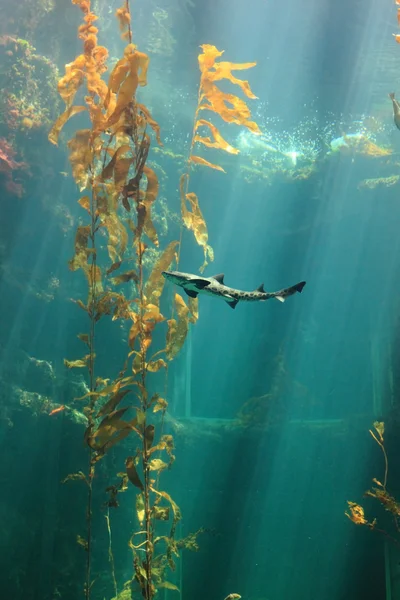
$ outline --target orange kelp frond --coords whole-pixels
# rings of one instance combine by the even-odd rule
[[[200,164],[208,167],[225,173],[226,171],[219,165],[214,164],[206,160],[201,157],[194,155],[190,155],[190,159],[189,157],[190,162],[192,162],[196,164]]]
[[[256,97],[251,90],[249,83],[234,76],[232,70],[243,70],[253,67],[257,63],[233,63],[225,61],[215,62],[224,53],[209,43],[201,46],[203,52],[198,58],[201,75],[197,109],[195,115],[191,147],[188,162],[188,172],[180,179],[181,212],[184,225],[193,231],[197,243],[203,247],[204,253],[204,263],[199,271],[203,272],[209,260],[212,261],[214,257],[213,249],[208,244],[208,235],[206,223],[201,212],[198,199],[196,193],[188,192],[189,172],[191,164],[203,165],[213,169],[226,172],[221,166],[193,153],[194,144],[201,144],[209,148],[219,149],[231,154],[238,154],[239,150],[226,141],[216,126],[208,120],[198,118],[200,110],[209,110],[217,114],[227,123],[233,123],[244,126],[255,134],[262,134],[256,122],[250,120],[251,112],[245,101],[234,94],[222,92],[215,83],[225,79],[238,86],[248,98],[255,99]],[[209,135],[200,135],[197,131],[201,128],[208,128]],[[190,203],[190,210],[186,204]]]
[[[73,5],[78,5],[85,14],[87,14],[90,10],[90,0],[71,0]]]
[[[124,254],[126,250],[128,241],[128,234],[126,228],[118,217],[113,206],[112,195],[109,203],[107,200],[109,194],[107,194],[100,196],[99,194],[97,201],[97,210],[101,224],[107,230],[108,238],[107,250],[110,258],[113,263],[118,262]]]
[[[215,62],[216,58],[219,58],[225,51],[220,51],[213,45],[208,44],[204,44],[200,46],[203,51],[203,54],[199,55],[198,60],[200,69],[202,73],[203,73],[214,67]]]
[[[395,499],[395,498],[388,493],[382,484],[375,479],[375,483],[381,487],[378,488],[374,487],[366,492],[365,496],[376,498],[382,505],[386,510],[393,514],[396,518],[400,518],[400,505]]]
[[[54,124],[48,136],[49,141],[54,144],[57,145],[60,132],[69,118],[81,111],[84,110],[84,107],[72,107],[72,104],[77,91],[81,86],[85,77],[84,69],[85,63],[85,59],[84,55],[81,55],[76,58],[74,62],[70,63],[65,66],[65,75],[58,81],[58,91],[66,106],[65,112],[60,115]]]
[[[65,68],[65,75],[58,81],[58,92],[68,108],[71,106],[77,91],[82,84],[84,80],[85,57],[83,55],[79,55],[73,62],[66,65]]]
[[[102,76],[107,69],[106,62],[108,55],[108,50],[103,46],[97,45],[97,37],[98,29],[92,24],[98,17],[90,9],[90,2],[73,0],[84,13],[84,23],[79,27],[78,34],[84,43],[83,53],[65,67],[65,74],[58,83],[58,90],[66,105],[66,111],[60,116],[51,130],[49,138],[52,143],[57,144],[61,129],[71,116],[84,109],[71,109],[76,93],[86,80],[87,92],[85,99],[92,125],[91,143],[95,145],[95,139],[108,130],[113,137],[116,133],[130,134],[127,122],[132,120],[132,115],[128,114],[132,111],[132,103],[135,99],[137,87],[147,85],[147,71],[149,63],[149,58],[145,53],[139,52],[134,44],[130,43],[125,48],[123,58],[117,62],[111,74],[108,86]],[[138,105],[136,113],[133,117],[137,125],[143,132],[148,124],[155,133],[158,142],[161,146],[159,126],[144,105]],[[129,9],[127,4],[118,12],[119,20],[128,23]]]
[[[222,55],[222,52],[218,51],[216,47],[211,45],[202,45],[203,54],[198,57],[201,73],[200,90],[201,98],[207,98],[210,103],[215,92],[216,87],[214,82],[226,79],[235,85],[238,85],[247,97],[253,99],[258,98],[252,92],[248,81],[238,79],[232,73],[233,70],[243,70],[254,67],[257,63],[237,63],[225,62],[216,63],[215,59]],[[227,93],[226,97],[231,96]]]
[[[179,241],[172,241],[165,249],[155,264],[145,286],[145,295],[150,303],[159,306],[160,297],[164,286],[165,280],[161,272],[170,269],[172,262],[177,258],[177,248],[179,245]]]
[[[384,435],[385,427],[384,422],[375,421],[373,424],[375,430],[378,434],[379,438],[382,443],[384,442]],[[370,429],[371,436],[372,434],[373,436],[374,437],[375,437],[372,433]]]
[[[169,361],[173,360],[181,350],[183,346],[187,336],[189,328],[189,323],[195,323],[198,317],[198,299],[189,298],[187,306],[181,295],[175,293],[175,311],[177,316],[168,320],[167,342],[166,349],[166,356]]]
[[[181,176],[180,183],[181,209],[182,218],[185,226],[194,233],[195,238],[198,244],[203,247],[204,253],[204,262],[200,270],[202,273],[208,264],[208,259],[213,262],[214,258],[214,252],[211,246],[208,245],[208,235],[207,226],[199,206],[199,202],[196,194],[192,192],[185,194],[185,187],[188,177],[187,173]],[[188,201],[190,205],[190,210],[187,206]]]
[[[223,79],[227,79],[232,83],[240,87],[247,97],[254,99],[258,98],[252,92],[248,81],[236,78],[231,72],[235,70],[245,70],[256,66],[257,62],[247,63],[235,63],[223,61],[218,63],[214,60],[223,54],[223,52],[218,51],[216,47],[211,45],[202,45],[203,54],[198,56],[199,65],[202,75],[202,82],[206,80],[215,82]]]
[[[48,135],[49,141],[56,145],[58,144],[58,140],[61,130],[65,124],[69,119],[69,118],[78,113],[87,109],[83,106],[72,106],[65,111],[65,112],[60,115],[53,125]]]
[[[69,141],[67,145],[70,151],[69,158],[72,168],[73,176],[81,192],[88,186],[90,177],[89,168],[93,159],[93,154],[90,142],[91,129],[84,129],[82,130],[78,130],[73,138]]]
[[[152,206],[157,198],[159,187],[158,179],[155,172],[150,167],[144,166],[143,172],[147,179],[146,191],[141,201],[141,204],[144,209],[143,230],[147,236],[156,247],[159,247],[158,236],[151,217]]]
[[[91,234],[91,230],[90,226],[78,226],[75,237],[75,253],[73,257],[69,262],[69,266],[70,270],[74,271],[80,268],[85,270],[88,266],[88,258],[92,250],[88,246]]]
[[[116,95],[116,102],[115,109],[109,117],[106,124],[106,128],[109,128],[117,123],[124,110],[128,108],[134,97],[138,86],[143,86],[147,85],[147,71],[149,63],[149,57],[144,53],[137,51],[135,44],[128,44],[124,52],[124,57],[117,62],[110,76],[107,94],[105,100],[105,108],[108,108],[113,95]]]
[[[253,67],[257,63],[233,63],[224,61],[220,62],[215,61],[224,53],[212,45],[201,45],[203,52],[198,58],[201,74],[199,96],[199,102],[196,112],[192,148],[197,142],[209,147],[219,149],[232,154],[238,154],[239,150],[232,147],[223,137],[215,125],[203,119],[197,119],[200,110],[209,110],[215,112],[227,123],[234,123],[245,127],[255,134],[262,134],[256,122],[250,120],[251,112],[245,101],[234,94],[222,92],[217,86],[217,82],[225,79],[238,86],[247,97],[253,99],[257,98],[252,92],[248,81],[239,79],[233,75],[232,70],[243,70]],[[198,164],[202,164],[211,168],[223,171],[222,167],[209,162],[199,156],[193,156],[192,151],[189,160]],[[213,138],[196,135],[197,130],[204,126],[209,128]]]
[[[364,511],[363,507],[354,502],[347,501],[349,507],[350,513],[345,512],[345,515],[354,523],[358,525],[367,525],[368,522],[364,515]]]
[[[123,6],[116,11],[116,16],[118,20],[121,32],[122,39],[132,42],[131,27],[131,18],[130,14],[129,5],[127,1]]]
[[[225,122],[238,124],[245,127],[255,134],[260,135],[261,132],[256,122],[249,120],[251,112],[245,101],[234,95],[222,92],[213,84],[206,83],[203,89],[204,91],[203,100],[205,97],[206,101],[199,105],[199,110],[209,110],[218,114]]]
[[[83,53],[76,57],[74,61],[65,66],[65,75],[58,81],[58,91],[66,105],[66,110],[58,119],[49,136],[49,140],[53,143],[57,143],[60,131],[69,118],[78,111],[70,111],[76,93],[86,78],[88,95],[85,99],[92,122],[99,119],[99,111],[104,102],[108,89],[106,84],[102,79],[102,74],[107,70],[106,61],[108,57],[108,51],[105,47],[97,45],[97,37],[98,29],[93,24],[97,17],[90,9],[90,2],[83,0],[72,0],[73,4],[77,4],[85,14],[84,23],[78,29],[78,37],[83,40]]]
[[[228,79],[232,83],[239,86],[243,92],[248,98],[253,99],[259,98],[252,92],[248,81],[237,78],[232,74],[232,70],[244,70],[256,66],[257,62],[249,63],[244,63],[236,64],[228,62],[220,62],[215,65],[215,73],[208,73],[209,79],[215,82],[224,79]]]
[[[95,45],[97,45],[97,38],[98,28],[92,24],[96,21],[98,17],[92,12],[87,12],[84,18],[84,24],[80,25],[78,29],[78,37],[85,41],[91,36],[95,36]]]
[[[194,138],[194,143],[198,142],[208,147],[225,150],[227,152],[233,154],[238,154],[239,150],[231,146],[222,136],[219,132],[217,128],[210,122],[203,119],[199,119],[195,125],[195,130],[197,131],[199,127],[204,126],[208,127],[211,131],[214,141],[211,140],[210,137],[206,137],[197,135]]]
[[[188,333],[189,323],[189,309],[182,297],[178,294],[175,294],[175,310],[178,318],[168,320],[167,344],[166,349],[166,355],[168,360],[170,361],[174,359],[182,348]]]
[[[400,25],[400,8],[398,8],[397,9],[397,20],[399,27]],[[394,37],[397,43],[400,43],[400,35],[398,34],[393,34]],[[399,7],[400,5],[400,0],[395,0],[395,4]]]
[[[160,127],[158,123],[153,119],[149,110],[147,107],[140,103],[137,103],[137,109],[142,112],[148,125],[149,125],[154,132],[156,137],[157,143],[161,146],[163,146],[163,143],[161,142],[160,133]]]

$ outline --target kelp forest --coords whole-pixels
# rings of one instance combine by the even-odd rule
[[[400,184],[400,2],[332,0],[228,2],[224,0],[27,0],[0,2],[0,193],[0,592],[8,600],[234,600],[400,600],[400,459],[397,441],[400,422],[399,188]]]
[[[83,21],[78,30],[84,51],[67,65],[57,86],[66,109],[56,120],[49,134],[50,143],[58,144],[63,126],[78,113],[87,112],[91,127],[77,130],[67,143],[73,176],[82,195],[77,201],[86,215],[86,224],[76,227],[75,252],[69,263],[69,270],[83,272],[87,282],[87,299],[76,298],[72,301],[87,314],[88,331],[77,334],[83,348],[82,357],[64,360],[66,369],[83,369],[87,371],[88,391],[80,398],[71,398],[71,403],[79,404],[88,422],[83,437],[88,450],[88,467],[66,476],[62,483],[79,482],[87,488],[86,530],[76,537],[86,556],[86,574],[83,589],[85,599],[96,596],[96,575],[92,568],[94,511],[105,510],[109,542],[108,554],[115,598],[131,598],[138,589],[144,598],[150,600],[163,588],[180,592],[172,580],[181,549],[198,550],[198,535],[207,531],[204,526],[180,539],[176,536],[177,525],[182,517],[178,504],[164,488],[162,472],[170,469],[175,461],[173,435],[164,433],[164,417],[168,407],[168,367],[184,345],[189,326],[198,320],[198,301],[189,297],[187,302],[176,292],[167,318],[160,310],[164,281],[162,272],[179,265],[182,239],[162,247],[152,216],[159,190],[158,174],[148,165],[152,142],[162,146],[160,127],[138,96],[140,88],[147,85],[149,57],[134,45],[134,22],[128,0],[115,12],[125,47],[123,55],[116,63],[107,79],[108,48],[98,45],[98,17],[92,12],[90,0],[71,0],[82,11]],[[182,226],[192,231],[197,243],[205,250],[201,272],[214,257],[197,196],[188,190],[192,163],[222,170],[222,168],[193,153],[194,144],[200,144],[234,154],[238,152],[226,142],[214,124],[198,117],[201,110],[211,111],[229,123],[235,123],[259,134],[257,123],[249,121],[250,109],[239,97],[221,92],[215,82],[226,79],[239,86],[246,96],[254,98],[248,83],[233,76],[232,70],[253,67],[256,63],[238,64],[215,61],[224,53],[209,45],[204,45],[199,59],[200,73],[199,95],[187,168],[180,181]],[[126,581],[119,581],[112,547],[113,515],[129,485],[136,487],[135,524],[125,545],[131,557],[132,577]],[[107,342],[102,338],[101,321],[107,318],[115,322],[122,320],[129,324],[126,355],[118,373],[106,378],[97,368],[96,353]],[[108,475],[109,480],[103,490],[106,500],[101,508],[94,501],[100,465],[116,445],[131,449],[123,468]],[[213,138],[199,135],[199,128],[208,128]],[[76,95],[83,92],[84,105],[75,104]],[[165,376],[154,383],[151,376],[162,371]],[[103,231],[106,236],[106,246],[98,238]],[[149,246],[157,251],[147,258]],[[53,408],[53,414],[68,406]],[[231,593],[228,598],[239,598],[239,594]]]

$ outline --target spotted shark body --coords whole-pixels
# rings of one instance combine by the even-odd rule
[[[218,274],[211,277],[200,277],[194,274],[184,273],[176,271],[165,271],[161,274],[168,280],[182,288],[188,296],[195,298],[200,294],[205,294],[214,296],[223,299],[230,307],[234,309],[239,301],[264,301],[275,298],[283,303],[287,297],[297,293],[301,293],[306,283],[303,281],[291,287],[275,292],[265,292],[263,283],[255,290],[251,292],[243,291],[229,287],[224,284],[224,274]]]

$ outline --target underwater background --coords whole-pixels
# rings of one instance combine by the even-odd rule
[[[391,1],[326,0],[229,2],[225,0],[135,0],[130,7],[133,43],[150,57],[147,85],[136,93],[161,128],[162,147],[152,142],[148,159],[159,180],[159,192],[151,213],[163,248],[173,240],[181,240],[177,270],[208,277],[223,272],[227,286],[249,291],[264,283],[266,291],[275,291],[305,280],[305,289],[285,302],[242,302],[233,310],[222,300],[200,295],[198,321],[191,323],[179,353],[163,372],[154,373],[156,385],[168,402],[161,431],[174,437],[176,461],[162,475],[164,488],[179,506],[183,517],[175,525],[179,539],[201,528],[196,552],[179,551],[170,587],[159,585],[158,597],[220,600],[237,593],[245,600],[400,599],[399,498],[400,457],[397,442],[399,424],[400,132],[393,121],[392,91],[400,95],[397,8]],[[74,249],[76,230],[87,218],[77,202],[80,192],[71,172],[67,143],[87,117],[75,115],[65,126],[56,145],[49,143],[49,131],[65,108],[56,88],[65,68],[82,51],[77,32],[83,12],[68,0],[0,0],[0,81],[0,188],[2,208],[0,223],[0,596],[17,600],[70,600],[83,597],[88,550],[82,540],[87,524],[87,491],[84,481],[61,483],[70,474],[88,470],[88,449],[83,440],[88,421],[81,398],[89,391],[86,374],[65,364],[82,356],[81,332],[87,330],[88,317],[71,299],[86,298],[86,278],[68,268]],[[235,76],[249,81],[255,99],[245,98],[261,134],[206,114],[239,154],[233,156],[208,147],[202,150],[205,159],[221,166],[225,172],[194,165],[189,184],[198,197],[215,257],[200,275],[203,251],[188,228],[182,227],[179,180],[187,167],[199,91],[198,56],[203,44],[215,45],[231,63],[258,63]],[[94,600],[151,597],[125,583],[135,577],[129,539],[138,526],[133,479],[115,507],[107,503],[106,487],[112,486],[136,444],[129,436],[97,463],[93,496],[91,556]],[[116,377],[125,359],[129,328],[125,320],[100,321],[95,366],[103,379]],[[107,78],[125,49],[114,14],[122,2],[91,0],[100,42],[110,51]],[[171,308],[176,288],[166,281],[160,305],[164,315]],[[125,298],[135,298],[135,283],[124,283]],[[147,270],[159,256],[149,242]],[[106,253],[106,234],[99,230],[99,248]],[[222,88],[239,95],[230,81]]]

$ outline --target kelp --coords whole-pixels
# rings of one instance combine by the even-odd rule
[[[370,435],[380,447],[384,457],[385,466],[383,483],[374,477],[372,481],[376,485],[365,492],[364,496],[375,498],[381,505],[385,511],[389,512],[392,517],[396,531],[400,534],[400,503],[387,491],[388,465],[388,460],[386,450],[384,444],[384,437],[385,427],[383,422],[376,421],[373,425],[373,429],[369,430]],[[392,541],[399,545],[400,540],[394,537],[385,530],[377,527],[377,520],[375,517],[371,522],[366,518],[364,509],[361,505],[351,501],[347,501],[349,512],[344,513],[355,525],[362,525],[379,532]]]
[[[79,38],[83,40],[83,52],[73,62],[66,65],[65,74],[58,83],[58,91],[66,106],[66,110],[55,123],[49,135],[49,140],[57,145],[60,131],[69,118],[78,111],[71,109],[76,93],[86,81],[88,95],[85,99],[92,122],[96,120],[101,120],[101,111],[95,110],[100,106],[94,102],[96,98],[102,103],[108,90],[102,76],[107,69],[105,62],[108,56],[108,51],[105,47],[97,45],[97,38],[98,28],[92,24],[98,18],[90,11],[90,0],[73,0],[73,4],[78,4],[84,14],[84,23],[78,28]]]
[[[133,457],[128,457],[125,462],[127,475],[130,482],[137,487],[143,491],[144,489],[143,483],[142,483],[138,474],[137,471]]]
[[[187,229],[193,231],[196,240],[199,245],[202,246],[204,253],[204,262],[200,270],[203,272],[208,263],[208,259],[213,262],[214,258],[214,251],[208,243],[208,232],[206,223],[200,209],[197,196],[193,193],[186,193],[185,190],[188,184],[189,176],[188,174],[182,174],[180,181],[181,211],[183,222]],[[190,208],[187,207],[189,203]]]
[[[168,322],[167,342],[166,355],[169,361],[174,359],[181,349],[187,336],[189,324],[189,309],[183,299],[179,294],[175,294],[175,310],[177,317],[176,319],[170,319]]]
[[[97,418],[107,415],[114,411],[118,405],[123,399],[123,398],[133,390],[130,389],[126,389],[122,390],[119,390],[114,393],[106,403],[102,406],[97,415]]]
[[[195,298],[189,297],[188,300],[189,314],[190,312],[189,322],[193,324],[197,322],[199,316],[198,307],[198,298]]]
[[[146,284],[144,292],[150,304],[154,304],[158,306],[161,294],[162,293],[165,281],[162,276],[162,272],[168,270],[177,256],[176,252],[179,242],[173,240],[165,249],[155,264]]]
[[[88,484],[86,476],[82,471],[78,471],[80,472],[70,474],[66,477],[63,479],[61,483],[66,483],[70,481],[84,480]]]
[[[209,167],[215,170],[221,171],[225,173],[225,170],[219,165],[214,164],[199,156],[191,155],[189,160],[194,163]]]
[[[238,154],[239,150],[234,148],[227,142],[224,139],[216,127],[211,123],[205,120],[201,119],[195,123],[195,130],[202,126],[205,126],[209,128],[214,139],[214,141],[211,140],[210,137],[206,137],[197,135],[194,136],[194,143],[200,143],[208,147],[220,149],[224,150],[229,153],[234,154]]]
[[[179,540],[175,539],[176,526],[181,517],[180,509],[168,492],[159,490],[159,478],[175,461],[173,436],[162,433],[162,421],[169,402],[156,393],[149,397],[148,377],[165,369],[182,347],[189,327],[198,317],[197,302],[191,299],[187,305],[179,295],[175,300],[176,319],[166,319],[160,310],[160,298],[164,284],[163,271],[168,270],[177,258],[179,241],[172,241],[163,248],[152,215],[159,191],[158,174],[146,163],[153,137],[161,145],[160,128],[145,105],[136,101],[137,90],[147,84],[149,58],[133,44],[129,6],[126,0],[116,15],[126,44],[122,58],[117,60],[106,83],[108,49],[98,45],[96,19],[89,0],[72,0],[83,12],[83,21],[77,32],[83,43],[83,52],[66,66],[64,75],[58,83],[58,90],[65,103],[65,111],[56,121],[49,135],[50,142],[57,144],[63,125],[77,113],[82,113],[91,126],[77,130],[67,144],[73,177],[83,195],[77,200],[87,220],[76,228],[74,255],[69,262],[70,270],[84,273],[88,290],[87,300],[73,299],[88,316],[88,332],[77,334],[87,353],[81,358],[64,361],[66,368],[88,369],[88,392],[74,401],[87,403],[82,410],[88,420],[83,438],[89,453],[88,471],[69,475],[65,480],[83,480],[88,488],[87,535],[78,539],[87,552],[85,598],[90,600],[94,582],[91,571],[93,546],[92,541],[93,488],[97,466],[112,449],[130,436],[136,440],[137,449],[125,458],[125,470],[116,474],[117,482],[111,483],[105,488],[107,509],[119,507],[119,494],[132,486],[137,490],[135,512],[139,529],[132,534],[129,544],[133,554],[132,582],[136,582],[144,599],[151,600],[159,588],[178,589],[167,578],[167,570],[175,567],[172,555],[178,554]],[[98,322],[108,317],[112,321],[123,321],[129,328],[124,364],[114,379],[97,375],[95,345],[102,346],[98,333]],[[189,206],[184,217],[208,252],[205,223],[193,194],[185,194]],[[106,520],[109,539],[108,557],[112,566],[112,578],[116,595],[117,587],[111,544],[111,519],[107,512]],[[167,328],[165,343],[153,350],[155,328]],[[213,126],[208,124],[212,140],[203,144],[217,144],[229,148]],[[159,521],[170,522],[169,536],[156,536],[156,525]],[[151,269],[146,266],[149,246],[159,254]],[[73,106],[77,91],[84,92],[84,106]],[[105,235],[108,262],[98,242],[99,234]],[[107,352],[107,341],[101,349]]]
[[[121,37],[126,40],[131,41],[132,37],[131,28],[131,20],[130,15],[129,6],[127,3],[116,11],[116,16],[118,20],[121,32]]]
[[[245,101],[232,94],[222,92],[215,83],[224,79],[239,87],[248,98],[253,99],[258,98],[252,93],[249,82],[236,78],[231,71],[238,70],[244,70],[254,67],[256,62],[237,64],[225,61],[217,62],[217,60],[224,52],[219,50],[213,45],[206,44],[201,46],[203,52],[198,58],[201,74],[198,105],[195,118],[194,133],[200,127],[205,126],[209,127],[214,138],[212,147],[221,149],[227,152],[236,154],[240,152],[225,141],[215,126],[202,119],[196,119],[200,111],[207,110],[217,113],[226,123],[233,123],[245,127],[255,134],[261,134],[259,127],[254,121],[250,121],[251,112]],[[194,135],[193,143],[200,142],[206,145],[210,145],[210,139]]]
[[[395,0],[395,4],[397,5],[397,21],[399,27],[400,25],[400,0]],[[393,34],[394,37],[397,43],[400,43],[400,34]]]
[[[93,356],[92,354],[88,354],[90,355],[86,355],[83,359],[79,359],[70,361],[66,359],[64,359],[64,364],[67,368],[71,369],[72,368],[84,368],[88,367],[88,365]]]
[[[69,119],[71,117],[87,109],[83,106],[75,106],[69,108],[61,115],[59,117],[54,124],[49,134],[49,138],[52,143],[57,144],[59,135],[61,130]]]
[[[234,63],[216,60],[224,53],[212,45],[206,44],[201,46],[202,52],[198,58],[201,73],[197,106],[195,114],[187,171],[182,177],[180,186],[182,218],[185,226],[192,231],[198,244],[203,247],[204,255],[204,261],[200,269],[200,273],[204,271],[209,262],[214,260],[214,253],[212,248],[208,243],[208,235],[206,223],[201,211],[197,195],[189,190],[189,177],[190,165],[194,164],[208,167],[214,170],[225,172],[223,167],[210,161],[194,152],[195,144],[209,148],[221,150],[234,155],[238,154],[239,150],[226,141],[216,126],[208,120],[199,117],[200,111],[212,111],[229,124],[233,123],[246,128],[256,135],[262,134],[255,121],[250,120],[251,112],[245,101],[232,93],[226,93],[219,89],[217,82],[226,80],[240,88],[247,98],[254,99],[258,98],[252,92],[248,81],[239,79],[232,74],[234,70],[244,70],[254,67],[257,63]]]

